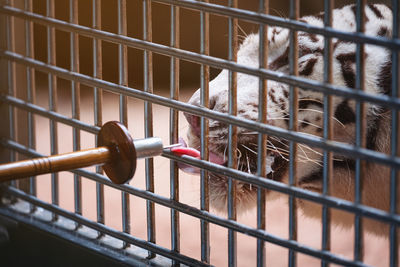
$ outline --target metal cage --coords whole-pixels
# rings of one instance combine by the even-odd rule
[[[142,174],[134,179],[142,179],[142,187],[130,184],[117,185],[110,182],[99,167],[72,170],[72,203],[67,209],[60,199],[64,187],[58,173],[51,174],[43,184],[38,176],[3,185],[0,218],[7,218],[57,236],[121,263],[135,265],[180,265],[199,266],[213,264],[210,225],[216,225],[227,230],[227,263],[231,266],[238,266],[238,233],[250,236],[256,244],[255,259],[256,266],[265,266],[268,255],[265,244],[273,244],[287,249],[287,264],[295,267],[298,255],[309,255],[325,266],[332,263],[347,266],[365,266],[362,218],[368,218],[384,222],[390,226],[388,261],[390,266],[398,266],[398,245],[397,232],[400,221],[396,205],[397,171],[400,166],[398,154],[398,111],[400,107],[398,96],[400,39],[399,34],[399,5],[397,0],[392,0],[393,20],[393,39],[369,37],[361,32],[363,17],[360,7],[357,12],[358,33],[339,32],[329,27],[333,1],[324,0],[325,27],[314,27],[299,21],[299,1],[291,0],[289,19],[268,14],[268,1],[260,0],[258,10],[239,9],[237,0],[229,0],[226,5],[193,0],[113,0],[114,10],[104,10],[105,1],[62,1],[2,0],[0,8],[1,110],[3,125],[0,130],[1,158],[3,163],[25,158],[60,153],[60,145],[70,137],[71,150],[79,150],[86,145],[82,140],[85,136],[94,143],[100,127],[109,117],[103,103],[113,98],[112,108],[114,116],[131,130],[139,125],[136,121],[128,123],[131,113],[131,101],[143,108],[142,133],[144,138],[154,136],[154,125],[159,123],[153,116],[155,104],[169,115],[168,137],[170,143],[177,143],[179,134],[178,119],[183,111],[201,117],[201,160],[165,152],[161,156],[170,163],[169,174],[163,173],[163,179],[169,180],[169,194],[157,193],[157,160],[146,159]],[[331,85],[330,64],[326,64],[324,83],[297,77],[297,30],[325,36],[325,44],[328,48],[333,37],[357,43],[357,90]],[[355,201],[351,202],[329,196],[328,180],[332,173],[331,153],[339,153],[354,158],[358,167],[368,160],[391,167],[391,206],[388,212],[363,205],[361,199],[362,167],[356,169]],[[242,127],[258,132],[261,144],[269,136],[279,135],[290,141],[290,181],[288,185],[261,178],[266,171],[259,167],[257,175],[242,172],[236,169],[234,152],[236,127]],[[258,190],[256,224],[251,226],[237,221],[233,186],[236,180],[282,193],[288,197],[288,236],[276,236],[265,229],[272,218],[266,218],[265,190]],[[362,51],[364,43],[382,46],[392,51],[392,96],[372,95],[363,91]],[[362,111],[365,101],[387,107],[392,113],[392,150],[390,156],[363,148],[362,128],[365,115]],[[310,145],[324,150],[324,193],[320,194],[295,187],[294,154],[297,143]],[[324,93],[324,139],[296,133],[296,111],[297,87]],[[357,143],[352,145],[329,141],[330,99],[333,94],[357,101]],[[265,114],[265,91],[268,79],[290,84],[290,130],[270,126],[262,119]],[[284,75],[267,69],[264,63],[268,55],[265,48],[267,26],[279,26],[291,29],[290,56],[291,75]],[[260,78],[259,122],[236,117],[236,76],[238,72],[256,76]],[[298,240],[297,229],[298,222],[295,197],[322,205],[321,239],[319,248],[307,245]],[[354,241],[353,258],[346,257],[331,250],[330,208],[354,214]],[[254,25],[260,35],[260,68],[255,68],[237,64],[238,20]],[[208,162],[208,119],[218,120],[229,125],[229,166],[225,167]],[[208,83],[215,69],[228,69],[230,73],[229,113],[225,114],[208,109]],[[229,176],[229,193],[227,217],[213,213],[209,206],[207,172],[213,172]],[[176,162],[183,162],[201,168],[198,208],[179,199],[183,189]],[[180,94],[183,66],[197,65],[196,78],[201,88],[202,107],[193,106],[184,102]],[[210,16],[226,19],[227,58],[211,55],[210,48]],[[193,238],[199,245],[197,256],[187,254],[181,243],[182,216],[194,217],[199,223],[199,239]],[[152,11],[153,5],[160,5],[169,10],[169,41],[163,43],[154,33],[154,22],[157,18]],[[160,244],[156,238],[157,227],[162,223],[156,223],[156,207],[165,207],[169,213],[169,244]],[[191,50],[180,47],[185,37],[180,31],[182,25],[197,19],[200,27],[194,31],[199,39],[198,48]],[[117,205],[121,212],[117,225],[105,220],[107,213],[107,191],[110,187],[122,195]],[[159,72],[153,70],[163,60],[168,71],[165,80],[169,82],[169,92],[163,94],[157,91]],[[87,197],[82,183],[93,180],[95,202],[90,216],[83,211]],[[132,216],[145,216],[146,233],[135,235],[135,225],[131,221]],[[141,214],[131,207],[133,198],[143,200]],[[260,150],[258,162],[263,167],[265,148]],[[57,14],[56,6],[69,3],[63,7],[67,12]],[[132,23],[139,25],[136,34],[128,31]],[[106,57],[113,57],[111,67],[104,64]],[[324,60],[330,62],[329,49],[325,49]],[[68,87],[68,96],[60,92],[60,87]],[[89,49],[85,53],[80,52],[84,41]],[[44,198],[40,191],[49,190],[50,194]],[[137,12],[131,16],[127,11],[129,7]],[[358,0],[357,7],[364,5],[366,1]],[[183,17],[184,9],[193,12]],[[45,143],[44,148],[38,148],[38,142]],[[131,67],[132,59],[140,63]],[[134,75],[140,82],[129,80]],[[130,67],[141,75],[130,72]],[[66,104],[71,105],[69,110],[65,111]],[[114,77],[107,72],[114,71]],[[114,49],[105,51],[107,46]],[[90,101],[82,100],[86,96]]]

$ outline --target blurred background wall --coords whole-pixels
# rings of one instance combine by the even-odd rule
[[[200,12],[181,8],[180,13],[180,45],[182,49],[199,52],[200,48]],[[210,15],[210,55],[227,59],[228,36],[227,32],[228,26],[228,21],[226,17]],[[160,44],[169,45],[170,41],[170,6],[154,2],[152,4],[153,41]],[[143,39],[143,29],[142,0],[129,0],[127,4],[128,15],[127,16],[128,36],[136,38]],[[103,79],[114,82],[118,82],[118,54],[117,45],[107,42],[103,42]],[[128,48],[128,58],[129,86],[139,89],[143,88],[143,52],[140,50]],[[154,87],[160,89],[169,88],[169,58],[165,56],[154,54]],[[181,87],[196,89],[199,85],[200,66],[189,62],[181,61],[180,70],[180,79]],[[102,1],[102,30],[117,33],[117,0],[112,0]],[[70,62],[69,53],[69,33],[57,30],[57,65],[68,69]],[[92,61],[92,41],[88,38],[80,36],[80,72],[91,75],[93,66]],[[35,57],[46,62],[46,28],[40,25],[35,25]],[[90,27],[92,23],[92,0],[79,0],[79,24]],[[301,15],[316,14],[323,10],[323,0],[300,0],[301,10]],[[270,14],[287,18],[290,0],[270,0]],[[67,21],[69,17],[69,11],[68,0],[56,0],[56,18]],[[259,0],[238,0],[239,8],[254,11],[258,10]],[[238,22],[243,31],[239,31],[240,35],[244,36],[244,31],[246,34],[258,31],[258,25],[242,21]],[[34,0],[34,11],[41,14],[46,15],[46,0]],[[335,0],[335,6],[339,7],[356,1],[354,0]],[[228,0],[215,0],[210,2],[227,6]],[[211,79],[221,70],[211,69]],[[390,0],[375,1],[368,1],[373,2],[390,4]]]

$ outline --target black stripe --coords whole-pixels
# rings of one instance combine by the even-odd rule
[[[308,127],[310,125],[310,121],[306,119],[305,118],[301,124],[301,127],[304,128]]]
[[[382,26],[379,30],[377,34],[379,36],[386,37],[390,37],[388,28],[384,26]]]
[[[354,112],[348,104],[348,101],[346,100],[342,102],[336,107],[335,114],[335,116],[342,124],[355,123],[355,121],[356,117]]]
[[[289,47],[287,47],[287,48],[283,54],[281,55],[271,63],[269,65],[269,69],[274,70],[276,70],[284,66],[289,64],[289,58],[288,60],[289,51]]]
[[[305,45],[300,45],[299,48],[299,58],[300,58],[306,55],[318,53],[322,54],[324,51],[323,49],[319,47],[315,48],[311,48]]]
[[[306,65],[303,69],[303,70],[300,71],[299,74],[304,76],[308,76],[313,72],[315,64],[317,63],[318,59],[316,58],[312,58],[308,60]]]
[[[323,177],[323,169],[321,168],[316,171],[313,172],[307,176],[300,178],[299,185],[312,183],[318,181],[322,181]]]
[[[314,105],[319,107],[322,108],[323,108],[323,103],[320,102],[316,100],[304,99],[299,99],[299,108],[301,109],[305,109],[309,107],[310,105]]]
[[[350,52],[352,53],[346,53],[338,55],[336,58],[340,63],[341,65],[341,71],[345,82],[347,87],[351,88],[355,88],[355,74],[353,69],[352,66],[356,59],[356,56],[354,52]]]
[[[289,93],[288,90],[284,89],[283,92],[284,95],[287,99],[289,97]]]
[[[274,102],[275,104],[279,104],[278,103],[276,99],[275,96],[272,91],[269,91],[268,93],[269,97],[273,103]]]
[[[290,117],[289,113],[285,112],[284,113],[283,118],[285,123],[287,126],[288,127],[289,127]]]
[[[375,118],[368,120],[368,127],[366,139],[366,145],[367,149],[374,150],[376,150],[376,144],[378,132],[380,126],[381,120],[382,117],[378,115],[373,117]]]
[[[288,168],[289,164],[287,160],[283,158],[276,152],[277,154],[274,159],[274,161],[272,165],[271,164],[271,168],[273,171],[267,174],[267,178],[277,181],[282,181],[283,176]]]
[[[388,61],[387,60],[383,66],[382,66],[378,75],[378,85],[381,89],[384,94],[386,95],[390,95],[391,93],[392,73],[392,63],[390,59]]]
[[[355,18],[356,21],[357,19],[357,6],[355,5],[351,5],[351,10],[353,11]],[[368,16],[365,13],[365,6],[362,11],[363,11],[364,17],[364,23],[368,22],[369,20]],[[378,11],[379,13],[379,10]]]
[[[355,169],[355,160],[353,159],[348,158],[344,158],[336,157],[333,161],[333,167],[336,169],[344,169],[354,171]]]
[[[351,7],[352,12],[353,11],[354,15],[355,19],[357,15],[357,9],[356,5],[352,4]]]
[[[368,6],[375,15],[376,17],[381,19],[382,17],[383,19],[383,16],[379,9],[373,4],[368,4]]]

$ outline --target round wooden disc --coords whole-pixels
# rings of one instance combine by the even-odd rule
[[[133,140],[125,126],[117,121],[110,121],[103,125],[98,136],[98,147],[105,146],[109,148],[111,152],[111,160],[102,166],[104,170],[111,181],[117,184],[122,184],[128,182],[134,175],[136,168],[136,153]]]

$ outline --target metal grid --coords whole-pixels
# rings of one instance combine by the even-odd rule
[[[170,108],[170,143],[176,143],[178,139],[178,111],[187,112],[201,117],[201,160],[185,157],[180,158],[166,151],[163,156],[171,159],[170,174],[170,199],[154,193],[154,159],[146,159],[146,191],[127,185],[114,185],[104,175],[99,167],[94,173],[86,170],[74,170],[74,198],[75,212],[69,212],[59,207],[59,185],[57,172],[51,175],[51,204],[36,198],[36,181],[34,176],[28,180],[29,190],[25,193],[20,190],[21,186],[14,182],[5,190],[8,194],[30,203],[30,213],[34,214],[37,206],[51,211],[53,224],[61,217],[74,220],[76,230],[83,226],[96,230],[99,238],[108,235],[124,242],[123,248],[127,249],[130,244],[146,249],[151,260],[157,254],[172,260],[172,264],[205,265],[210,264],[210,223],[228,228],[228,261],[231,266],[237,265],[236,232],[244,233],[257,239],[257,266],[265,266],[265,242],[269,242],[289,249],[289,266],[296,266],[296,253],[302,253],[321,259],[322,265],[334,263],[350,266],[363,266],[362,218],[367,217],[390,224],[390,266],[398,266],[398,248],[397,231],[400,221],[396,206],[397,170],[400,166],[398,154],[398,111],[400,107],[398,96],[399,4],[397,0],[392,0],[393,18],[393,39],[374,38],[363,34],[363,16],[362,7],[366,1],[357,0],[357,33],[340,32],[330,28],[333,1],[325,0],[324,28],[314,27],[299,21],[299,0],[290,0],[290,20],[268,15],[268,1],[260,0],[259,12],[238,9],[237,0],[230,0],[227,6],[211,4],[207,1],[173,0],[143,0],[143,40],[127,36],[126,0],[118,0],[118,34],[102,31],[101,0],[92,0],[92,27],[78,25],[78,0],[70,0],[69,21],[55,20],[55,0],[47,0],[46,16],[33,13],[32,0],[25,0],[23,9],[10,0],[3,0],[0,9],[4,38],[0,52],[2,63],[2,108],[8,115],[6,133],[2,132],[1,146],[11,151],[6,159],[16,161],[18,153],[32,157],[41,155],[35,151],[35,124],[33,114],[48,118],[50,122],[50,138],[51,154],[58,154],[58,122],[73,127],[73,150],[79,150],[81,146],[81,131],[97,134],[103,122],[102,113],[103,91],[109,91],[120,95],[119,104],[120,121],[126,125],[128,121],[127,98],[131,97],[143,100],[145,109],[145,137],[153,136],[153,119],[152,104],[157,104]],[[374,95],[363,92],[363,44],[372,44],[386,47],[392,51],[392,96]],[[366,160],[386,165],[391,168],[391,179],[390,212],[379,210],[361,204],[362,172]],[[323,194],[318,194],[295,187],[296,179],[294,159],[297,142],[320,148],[324,150]],[[392,125],[391,156],[366,149],[363,129],[365,125],[364,102],[376,103],[392,110]],[[325,36],[324,65],[324,84],[298,77],[297,62],[297,30]],[[324,126],[323,139],[297,133],[297,88],[306,89],[324,93]],[[357,43],[356,67],[357,71],[356,90],[331,85],[332,77],[331,72],[332,50],[331,37]],[[297,241],[296,227],[297,223],[295,197],[323,205],[322,227],[322,250],[306,246]],[[332,136],[331,119],[333,95],[357,100],[356,121],[356,145],[327,142]],[[354,259],[346,259],[330,252],[330,207],[355,214],[355,228]],[[329,196],[329,179],[332,175],[332,152],[356,158],[356,186],[354,203]],[[278,135],[290,141],[290,173],[289,186],[262,178],[265,174],[266,143],[267,136]],[[283,82],[290,85],[290,122],[289,131],[266,124],[266,100],[268,80]],[[268,57],[267,44],[267,26],[279,26],[291,29],[290,44],[290,74],[286,75],[265,69]],[[265,195],[264,188],[289,195],[289,238],[285,239],[266,232]],[[236,82],[237,71],[259,77],[259,121],[251,121],[237,117]],[[260,68],[253,68],[237,64],[238,34],[238,19],[259,24],[260,44]],[[257,176],[236,170],[237,127],[243,127],[258,132],[258,165]],[[201,65],[201,107],[195,107],[179,101],[179,67],[181,59]],[[257,229],[236,222],[235,181],[241,181],[258,186],[257,203]],[[201,199],[200,210],[179,202],[179,183],[177,161],[187,163],[201,168],[200,185]],[[216,119],[229,125],[228,168],[208,162],[208,119]],[[201,27],[200,53],[190,52],[179,48],[180,7],[200,11]],[[229,69],[229,114],[223,114],[208,109],[209,93],[210,67]],[[188,257],[180,253],[180,212],[201,219],[201,256],[199,260]],[[208,186],[208,171],[229,176],[228,220],[209,212]],[[229,56],[227,60],[210,56],[209,41],[209,14],[228,16]],[[167,4],[171,7],[170,46],[152,42],[152,2]],[[122,195],[122,233],[104,225],[104,185],[120,190]],[[170,98],[153,94],[153,52],[170,57]],[[130,235],[130,195],[145,199],[147,204],[147,241]],[[171,250],[156,244],[154,204],[171,208]],[[144,91],[128,87],[128,47],[144,50]],[[118,84],[103,80],[101,44],[105,41],[118,44]],[[92,221],[82,216],[82,195],[81,176],[97,182],[97,222]],[[67,117],[57,112],[57,77],[71,81],[72,95],[72,117]],[[80,84],[94,88],[94,126],[80,121]],[[56,29],[70,33],[70,69],[61,68],[56,65]],[[79,36],[89,37],[93,43],[93,75],[79,73]],[[33,23],[46,26],[47,32],[47,62],[42,62],[33,58]],[[35,104],[35,70],[47,73],[49,99],[48,110]],[[18,128],[17,110],[27,111],[28,146],[17,143]],[[18,17],[25,22],[25,54],[16,53],[15,44],[15,21]],[[17,63],[26,67],[27,96],[25,101],[17,96]]]

